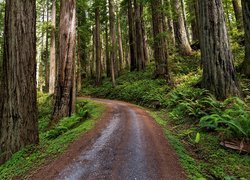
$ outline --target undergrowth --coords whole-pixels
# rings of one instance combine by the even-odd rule
[[[40,142],[38,146],[30,146],[14,154],[11,159],[1,166],[0,167],[0,179],[4,179],[23,178],[29,172],[44,163],[46,159],[50,158],[54,158],[61,153],[65,151],[69,144],[83,133],[91,129],[94,125],[104,110],[104,106],[99,104],[94,103],[89,101],[82,100],[77,102],[76,109],[76,113],[72,117],[64,118],[54,127],[52,129],[48,127],[49,124],[52,107],[51,103],[52,97],[47,95],[42,94],[38,94],[39,120],[39,132]]]

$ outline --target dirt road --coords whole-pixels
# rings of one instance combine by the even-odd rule
[[[47,179],[66,180],[91,179],[136,180],[157,180],[162,179],[167,180],[186,179],[186,176],[182,169],[175,153],[170,146],[163,135],[163,131],[145,111],[133,105],[127,103],[116,101],[94,99],[97,101],[106,104],[108,108],[100,121],[94,129],[87,133],[71,144],[68,150],[56,160],[42,167],[29,178],[32,179]]]

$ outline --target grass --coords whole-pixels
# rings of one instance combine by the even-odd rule
[[[66,150],[69,144],[80,136],[81,134],[86,132],[93,128],[97,120],[105,109],[103,105],[88,101],[77,101],[77,112],[71,117],[62,119],[59,124],[51,129],[48,128],[49,120],[52,108],[51,103],[51,97],[46,95],[38,94],[39,114],[39,130],[40,144],[37,146],[31,146],[24,149],[14,154],[12,158],[0,167],[0,179],[11,179],[15,177],[19,177],[24,178],[30,171],[35,169],[45,162],[49,158],[55,158]]]

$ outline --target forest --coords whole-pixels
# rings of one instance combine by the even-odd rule
[[[205,179],[246,180],[250,178],[250,0],[0,0],[0,179],[167,179]]]

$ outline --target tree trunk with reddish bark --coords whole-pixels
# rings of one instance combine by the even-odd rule
[[[0,95],[0,164],[7,160],[16,152],[28,145],[39,143],[38,130],[37,103],[36,102],[37,95],[36,88],[36,4],[35,0],[6,0],[4,41],[3,76]]]
[[[57,74],[57,78],[55,96],[54,98],[55,100],[54,108],[52,118],[52,123],[56,123],[62,118],[67,116],[71,116],[75,109],[75,90],[76,92],[75,83],[75,57],[76,35],[76,1],[72,0],[64,1],[66,0],[61,0],[60,16],[59,39],[59,60]]]

